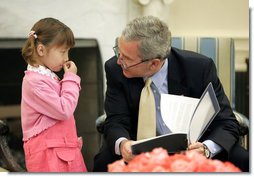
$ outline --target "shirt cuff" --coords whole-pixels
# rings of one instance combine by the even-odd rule
[[[209,150],[211,154],[211,157],[213,157],[217,154],[222,151],[222,148],[217,144],[210,140],[207,140],[202,143],[205,144]]]
[[[118,139],[115,143],[115,152],[117,155],[121,155],[120,148],[119,144],[120,146],[120,144],[123,140],[127,140],[127,138],[122,137]]]

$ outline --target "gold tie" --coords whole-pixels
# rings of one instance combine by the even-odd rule
[[[150,86],[152,81],[149,77],[146,81],[144,88],[142,89],[139,106],[139,112],[138,125],[137,136],[137,140],[154,137],[156,136],[156,118],[155,105],[154,96]]]

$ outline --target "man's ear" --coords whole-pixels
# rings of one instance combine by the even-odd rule
[[[151,61],[151,69],[154,70],[155,70],[159,67],[160,67],[161,60],[159,59],[154,59],[152,60]]]
[[[46,47],[42,44],[38,44],[37,49],[36,47],[38,55],[41,57],[45,55],[46,53]]]

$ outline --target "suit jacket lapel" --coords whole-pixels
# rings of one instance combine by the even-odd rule
[[[139,107],[139,101],[142,89],[143,89],[144,85],[144,83],[143,78],[133,78],[131,79],[127,79],[128,81],[128,85],[130,92],[130,98],[129,98],[131,101],[131,105],[132,103],[133,108],[135,108]],[[138,111],[137,109],[136,111]]]
[[[181,67],[181,66],[179,62],[173,53],[171,52],[168,58],[168,93],[170,94],[183,95],[188,96],[189,94],[189,89],[184,85],[185,81],[185,75],[184,71]]]

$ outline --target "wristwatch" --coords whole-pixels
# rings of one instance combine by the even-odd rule
[[[204,152],[204,154],[206,158],[210,158],[211,154],[211,153],[208,148],[205,144],[203,144]]]

